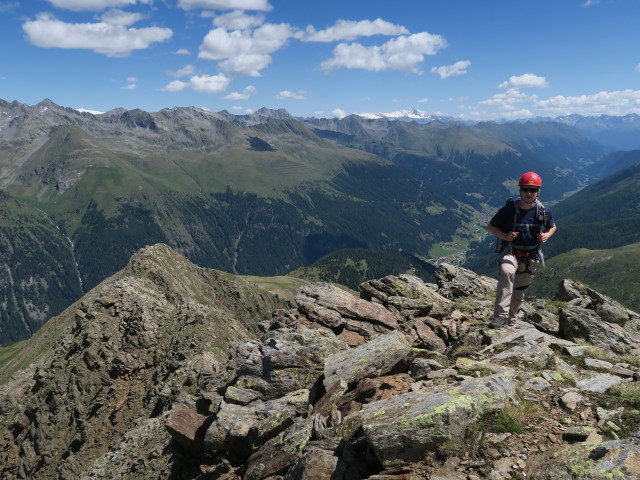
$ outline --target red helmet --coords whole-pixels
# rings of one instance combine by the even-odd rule
[[[526,186],[541,187],[542,185],[541,177],[537,174],[533,172],[527,172],[522,175],[519,180],[518,185],[521,186]]]

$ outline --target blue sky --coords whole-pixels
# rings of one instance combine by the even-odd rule
[[[582,114],[587,115],[640,113],[640,0],[145,0],[0,0],[0,99],[34,105],[47,97],[61,106],[103,112],[118,107],[151,111],[178,106],[197,106],[212,111],[226,110],[242,115],[262,107],[284,108],[296,116],[334,117],[354,113],[390,112],[413,109],[470,120]]]

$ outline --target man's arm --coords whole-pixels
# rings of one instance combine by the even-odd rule
[[[513,241],[518,235],[518,232],[513,232],[505,233],[499,228],[489,223],[487,226],[487,230],[492,234],[502,240],[509,242]],[[555,226],[552,228],[555,229]]]
[[[544,243],[555,233],[556,229],[556,225],[555,224],[551,227],[550,227],[548,231],[538,234],[538,239],[540,243]]]

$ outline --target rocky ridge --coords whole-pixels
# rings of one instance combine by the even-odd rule
[[[213,270],[197,267],[165,245],[159,244],[141,250],[132,257],[127,267],[95,288],[59,316],[52,319],[29,340],[15,359],[0,370],[0,379],[12,378],[0,388],[0,478],[83,478],[96,460],[110,454],[129,439],[136,439],[136,450],[122,450],[117,453],[128,456],[127,469],[119,478],[131,478],[142,463],[157,475],[169,477],[173,463],[166,453],[169,438],[164,429],[163,415],[179,397],[195,391],[202,378],[213,374],[211,365],[225,359],[231,342],[256,338],[257,322],[285,302],[236,277]],[[109,478],[118,478],[117,461],[102,474]]]
[[[507,330],[487,329],[496,281],[444,263],[437,272],[437,286],[408,275],[390,276],[362,283],[359,297],[327,283],[309,283],[298,289],[294,307],[282,305],[261,317],[271,300],[237,301],[258,289],[240,289],[231,278],[194,266],[171,255],[166,247],[154,246],[135,256],[117,281],[105,282],[51,324],[73,315],[76,323],[63,332],[50,359],[14,373],[12,381],[0,389],[0,414],[6,429],[0,445],[1,478],[36,478],[315,479],[428,479],[435,480],[640,478],[640,316],[585,285],[565,279],[554,301],[533,300],[524,304],[522,320]],[[210,334],[226,324],[228,353],[215,349]],[[159,262],[140,259],[157,251],[172,258],[169,269],[148,268]],[[195,302],[198,279],[217,293]],[[117,282],[130,282],[132,273],[142,282],[128,289]],[[205,310],[221,302],[232,308],[224,310]],[[240,323],[244,333],[233,336]]]

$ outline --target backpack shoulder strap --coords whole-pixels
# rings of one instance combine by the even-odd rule
[[[550,217],[549,210],[538,200],[536,198],[536,217],[535,221],[546,229],[549,229]]]
[[[515,197],[508,200],[513,204],[514,210],[514,217],[513,222],[512,231],[515,231],[518,223],[518,219],[520,214],[519,199],[519,197]]]

